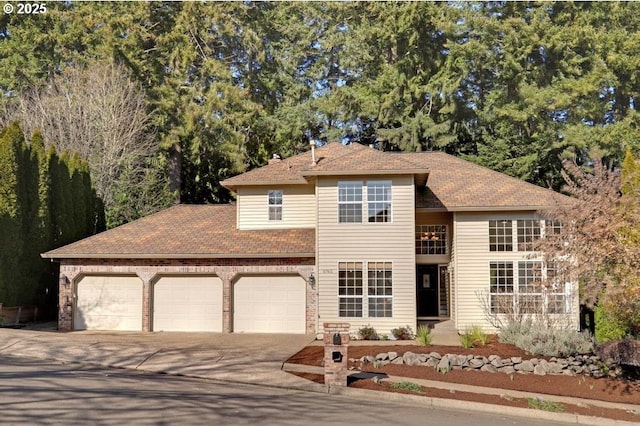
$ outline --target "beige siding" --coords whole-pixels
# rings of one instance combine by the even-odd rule
[[[238,217],[238,229],[248,230],[253,229],[314,228],[316,222],[315,213],[315,192],[314,185],[281,185],[272,187],[268,186],[242,187],[238,189],[237,195]],[[269,190],[283,190],[282,221],[270,221],[268,213],[268,194]]]
[[[380,333],[388,334],[392,328],[409,325],[415,332],[416,318],[415,285],[415,256],[414,243],[415,219],[413,178],[408,176],[384,178],[376,177],[369,180],[392,180],[392,223],[360,223],[356,224],[338,223],[338,181],[368,181],[366,177],[336,178],[319,178],[317,183],[318,203],[317,251],[319,303],[319,327],[323,322],[342,321],[351,323],[351,330],[353,334],[366,325],[371,325]],[[384,261],[393,263],[393,318],[368,318],[366,292],[364,293],[363,318],[339,318],[338,289],[338,263],[342,261]],[[362,189],[366,205],[366,188]],[[366,206],[362,217],[366,222]]]
[[[530,252],[489,252],[489,219],[509,219],[514,221],[513,225],[515,230],[515,219],[530,219],[535,217],[535,212],[464,213],[459,212],[454,214],[454,240],[455,252],[453,264],[454,268],[454,300],[456,328],[463,331],[467,326],[479,325],[490,331],[494,331],[487,319],[483,305],[487,303],[490,283],[489,266],[491,261],[506,261],[535,260]],[[574,313],[578,307],[574,304]],[[518,269],[515,262],[513,267]],[[572,322],[576,319],[575,314]]]

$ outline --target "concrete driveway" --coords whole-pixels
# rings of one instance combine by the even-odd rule
[[[314,340],[315,335],[191,333],[167,333],[79,331],[66,333],[47,331],[0,329],[0,355],[6,355],[69,362],[75,362],[163,373],[178,374],[224,381],[287,387],[292,386],[302,386],[309,382],[281,371],[285,360]]]

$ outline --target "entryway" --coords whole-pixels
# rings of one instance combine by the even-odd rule
[[[447,265],[430,264],[428,265],[417,265],[416,274],[416,293],[417,315],[418,319],[436,319],[449,317],[449,286],[447,269]]]

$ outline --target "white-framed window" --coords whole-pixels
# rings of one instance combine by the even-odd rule
[[[363,317],[363,262],[339,262],[338,267],[338,285],[339,307],[339,317]]]
[[[375,318],[390,318],[393,314],[393,281],[392,262],[378,261],[368,262],[338,262],[338,300],[339,304],[338,313],[339,317],[347,318],[351,317],[356,318],[366,317]]]
[[[446,255],[448,246],[447,239],[447,225],[417,225],[415,236],[416,254],[421,255]]]
[[[492,314],[511,313],[529,314],[534,313],[565,314],[569,311],[567,305],[570,297],[567,293],[568,285],[564,279],[564,274],[558,271],[553,263],[547,264],[545,268],[542,261],[529,260],[525,261],[490,261],[490,309]]]
[[[338,183],[338,223],[362,223],[363,189],[363,185],[361,181],[347,181]]]
[[[512,220],[489,220],[489,247],[490,251],[513,251],[513,241]]]
[[[283,201],[283,190],[268,190],[268,217],[269,221],[282,221]]]
[[[392,317],[393,293],[392,266],[392,262],[368,262],[367,266],[368,272],[368,316],[373,318],[380,317]]]
[[[391,181],[369,181],[366,183],[367,187],[367,202],[368,222],[392,222],[392,185]]]
[[[514,294],[514,278],[513,263],[506,261],[490,261],[490,308],[492,313],[506,313],[511,312]]]
[[[540,238],[541,233],[540,220],[529,219],[517,220],[517,251],[533,251],[535,242]]]

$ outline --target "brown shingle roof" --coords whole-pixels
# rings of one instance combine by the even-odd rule
[[[419,153],[402,153],[394,155],[408,158],[412,162],[420,164],[430,170],[425,199],[418,198],[417,207],[434,207],[441,206],[451,211],[460,210],[487,210],[491,209],[500,210],[535,210],[551,207],[572,201],[572,199],[556,192],[523,181],[441,152],[423,152]]]
[[[301,172],[311,165],[312,161],[312,155],[310,151],[277,161],[272,161],[268,164],[264,166],[230,178],[220,183],[226,187],[232,189],[244,185],[296,184],[303,184],[307,183]],[[361,145],[357,144],[353,144],[346,146],[336,142],[327,144],[325,146],[316,148],[316,160],[319,165],[339,157],[351,154],[356,151],[368,149]]]
[[[260,230],[242,231],[236,230],[236,205],[178,205],[149,216],[48,252],[42,255],[46,258],[217,258],[242,257],[313,257],[315,252],[315,231],[311,229]]]

